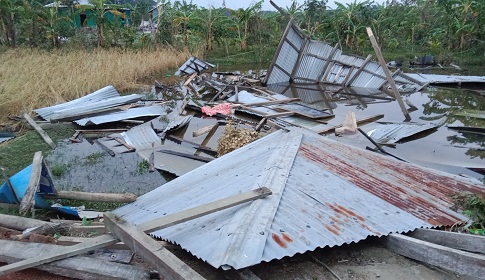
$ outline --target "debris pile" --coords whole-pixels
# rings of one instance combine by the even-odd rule
[[[410,95],[403,101],[397,89],[403,93],[422,89],[430,81],[398,71],[391,74],[385,66],[372,61],[342,54],[338,48],[311,39],[291,21],[267,72],[253,72],[248,76],[235,72],[208,72],[214,65],[193,57],[181,66],[175,75],[186,76],[184,83],[168,86],[156,81],[150,93],[121,96],[111,85],[81,98],[53,106],[34,110],[38,117],[23,116],[54,150],[57,146],[40,126],[71,121],[76,129],[69,145],[78,145],[90,135],[97,135],[93,143],[115,159],[125,153],[136,153],[143,161],[139,168],[174,174],[177,178],[143,195],[56,191],[49,167],[38,152],[30,166],[8,179],[0,188],[0,202],[21,210],[21,214],[35,213],[36,208],[53,209],[83,219],[74,222],[56,221],[46,222],[20,217],[0,216],[4,239],[0,241],[0,261],[10,264],[0,268],[0,275],[34,267],[62,275],[81,278],[114,278],[149,279],[149,271],[129,264],[135,252],[155,268],[163,279],[204,279],[201,275],[169,251],[170,243],[157,241],[149,235],[175,243],[216,268],[239,269],[317,249],[354,243],[372,236],[382,237],[389,249],[405,256],[466,275],[484,275],[483,246],[469,246],[474,242],[484,244],[483,238],[430,229],[446,226],[466,225],[469,218],[455,208],[451,196],[459,192],[485,193],[485,186],[473,178],[449,174],[417,165],[406,157],[400,158],[386,150],[446,128],[441,120],[409,122],[410,114],[422,109],[412,104]],[[59,198],[96,201],[115,201],[129,203],[111,212],[99,212],[54,204],[50,200]],[[50,244],[20,243],[13,240],[25,240],[37,235],[69,234],[97,229],[97,234],[89,238],[48,238],[41,242]],[[123,249],[124,263],[112,263],[100,257],[95,260],[82,254],[101,249],[107,250]],[[453,115],[483,120],[483,111],[461,110]],[[447,127],[465,133],[483,133],[478,126],[452,125]],[[396,103],[400,105],[408,122],[392,120],[397,116]],[[473,166],[460,166],[464,169],[484,170],[483,162],[471,161]],[[376,116],[362,113],[368,106],[381,106]],[[443,255],[462,261],[460,265],[445,261]],[[432,258],[420,253],[433,250]],[[372,144],[375,148],[358,146]],[[106,254],[96,251],[97,257]]]

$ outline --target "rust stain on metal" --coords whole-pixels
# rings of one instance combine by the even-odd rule
[[[283,248],[287,248],[287,245],[285,241],[278,235],[274,233],[272,233],[272,238],[279,246]]]
[[[285,233],[282,233],[283,240],[284,240],[289,243],[293,242],[293,240],[290,236]]]
[[[312,144],[304,144],[300,146],[300,155],[342,178],[422,220],[434,225],[450,225],[460,221],[460,218],[448,210],[453,204],[450,195],[462,191],[468,191],[481,193],[484,191],[476,185],[457,180],[450,176],[442,176],[413,165],[397,162],[353,148],[352,149],[330,142],[324,145]],[[354,217],[362,222],[366,220],[352,211],[338,205],[327,205],[339,214],[349,218]]]
[[[327,225],[324,226],[328,229],[326,230],[328,230],[334,234],[336,235],[340,235],[340,231],[337,230],[331,226]]]

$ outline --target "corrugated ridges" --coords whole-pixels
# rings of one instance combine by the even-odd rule
[[[99,101],[111,98],[119,97],[120,96],[116,89],[110,85],[105,87],[87,95],[77,99],[64,103],[48,107],[40,108],[33,111],[40,115],[40,116],[46,120],[49,120],[51,115],[55,113],[56,111],[60,111],[66,109],[79,106],[84,104],[95,103]]]
[[[120,112],[116,112],[109,114],[98,116],[85,118],[75,121],[75,123],[82,126],[91,125],[96,125],[106,123],[119,121],[129,119],[151,116],[158,116],[164,114],[166,110],[165,110],[163,106],[145,106],[147,107],[132,108]]]
[[[211,214],[170,228],[155,232],[154,235],[177,243],[200,258],[217,267],[229,264],[238,269],[254,264],[300,253],[320,247],[331,247],[362,240],[369,236],[381,236],[393,232],[406,232],[416,228],[456,224],[468,218],[449,209],[452,204],[449,194],[465,190],[485,193],[485,188],[477,183],[436,171],[401,162],[380,155],[341,144],[305,130],[292,128],[291,132],[278,131],[196,169],[139,198],[135,203],[116,209],[116,213],[137,224],[186,209],[227,197],[258,187],[259,178],[274,169],[264,167],[288,140],[278,141],[284,138],[302,137],[301,144],[287,177],[286,185],[277,206],[277,211],[272,222],[265,231],[251,231],[252,225],[231,226],[239,223],[238,217],[245,213],[256,220],[267,213],[263,210],[250,213],[246,212],[254,202]],[[251,240],[235,239],[231,237],[241,232],[250,232]],[[268,207],[274,207],[275,202],[270,199],[263,199],[256,203],[269,203]],[[274,168],[281,168],[280,163],[276,163]]]

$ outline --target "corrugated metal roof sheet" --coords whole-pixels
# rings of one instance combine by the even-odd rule
[[[485,194],[485,187],[476,182],[395,160],[378,154],[348,146],[325,138],[305,130],[292,128],[290,132],[278,131],[213,161],[170,182],[139,198],[133,203],[117,209],[115,213],[136,224],[141,223],[263,186],[273,189],[273,196],[221,211],[159,231],[153,232],[155,236],[180,244],[185,249],[216,267],[231,266],[238,269],[273,259],[278,259],[322,247],[330,247],[359,241],[371,236],[380,236],[395,232],[405,232],[422,227],[426,228],[444,225],[452,225],[468,218],[450,209],[453,204],[449,195],[466,190]]]
[[[400,124],[394,124],[382,124],[367,133],[367,134],[377,142],[382,144],[387,143],[391,144],[397,142],[402,139],[406,138],[421,132],[439,127],[433,124],[414,124],[410,123]]]
[[[136,152],[143,158],[148,161],[153,153],[154,160],[153,160],[155,168],[180,176],[203,165],[204,163],[200,161],[160,152],[159,151],[163,149],[169,149],[176,152],[186,153],[191,151],[195,153],[195,149],[188,150],[178,145],[173,145],[168,148],[162,144],[162,139],[156,134],[151,125],[151,123],[145,123],[120,134],[123,140],[128,144],[136,148]],[[169,123],[165,129],[179,127],[182,124],[186,124],[188,120],[190,120],[191,116],[182,117],[175,114],[173,120]],[[158,120],[154,120],[151,122],[159,122]],[[122,151],[116,150],[115,152],[124,152]]]
[[[411,73],[406,73],[406,75],[413,79],[422,83],[436,84],[447,83],[485,83],[485,76],[468,76],[446,75],[431,74]]]
[[[109,85],[92,93],[77,99],[64,103],[48,107],[41,108],[33,110],[45,120],[54,120],[73,117],[74,118],[81,118],[85,115],[93,113],[97,111],[135,102],[141,99],[142,95],[134,94],[126,96],[120,96],[119,94],[113,86]]]
[[[215,67],[215,65],[201,60],[197,58],[192,56],[181,66],[180,66],[178,70],[174,75],[179,76],[192,74],[196,72],[199,73],[204,70]]]
[[[305,34],[290,20],[286,30],[282,37],[278,50],[274,55],[273,62],[268,70],[264,83],[269,85],[283,83],[320,83],[333,84],[342,86],[363,87],[379,89],[387,84],[384,71],[380,65],[374,61],[367,61],[360,57],[347,55],[342,54],[340,49],[334,48],[323,42],[312,40]],[[398,86],[399,90],[408,91],[416,91],[422,88],[425,84],[418,84],[399,72],[395,74],[395,81]]]
[[[85,118],[75,121],[75,123],[82,126],[91,125],[96,125],[106,123],[119,121],[129,119],[151,116],[158,116],[164,114],[166,111],[163,106],[146,106],[148,107],[131,108],[127,110],[121,111],[99,116]]]

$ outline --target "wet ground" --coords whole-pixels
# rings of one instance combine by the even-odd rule
[[[462,132],[446,127],[449,125],[485,128],[485,119],[460,116],[456,114],[465,109],[485,110],[485,86],[471,89],[452,87],[436,87],[430,86],[419,92],[403,95],[403,99],[416,106],[415,110],[410,113],[413,123],[432,123],[440,126],[435,129],[424,132],[401,141],[394,147],[384,147],[388,152],[413,163],[454,174],[463,174],[482,180],[484,176],[468,168],[485,168],[485,138],[483,133]],[[175,176],[164,172],[148,173],[148,162],[135,153],[117,154],[114,158],[107,154],[99,145],[86,140],[81,143],[71,143],[66,140],[61,143],[47,158],[53,171],[55,184],[58,189],[103,192],[130,192],[140,195],[162,185]],[[306,86],[300,85],[290,87],[286,85],[270,86],[271,91],[283,94],[291,98],[296,97],[311,107],[328,110],[336,116],[328,121],[328,128],[342,124],[348,111],[354,111],[357,120],[380,114],[385,114],[379,122],[403,123],[404,116],[396,100],[391,102],[389,95],[379,91],[356,89],[334,94],[328,91],[333,89],[323,87],[319,90],[308,90]],[[210,138],[205,135],[196,137],[192,136],[192,131],[215,124],[216,118],[204,116],[199,113],[188,110],[188,114],[195,114],[188,125],[172,133],[176,136],[217,150],[217,140],[224,130],[222,125]],[[336,136],[332,133],[327,136],[360,148],[375,147],[360,133],[340,137]],[[166,138],[164,145],[166,149],[173,149],[208,156],[195,149],[193,145],[186,143],[179,143]],[[363,131],[368,132],[380,125],[374,122],[361,126]]]

